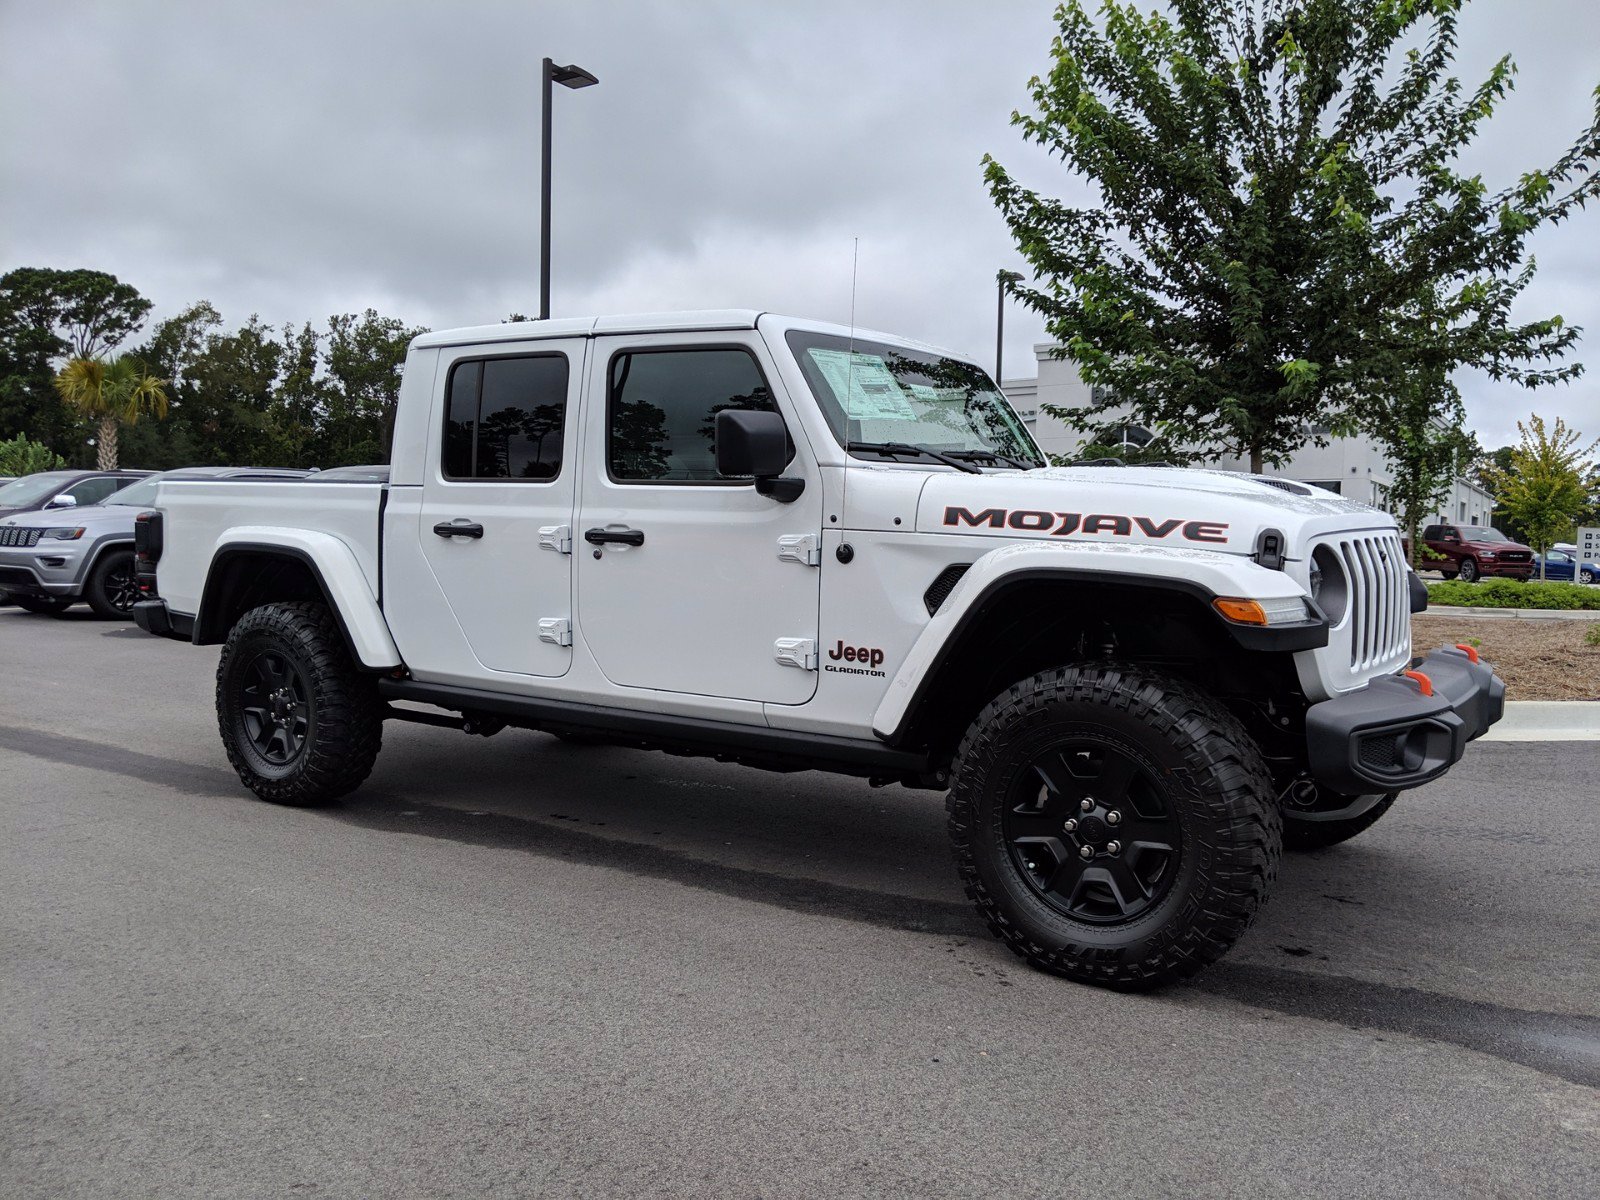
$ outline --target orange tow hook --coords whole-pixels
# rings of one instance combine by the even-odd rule
[[[1434,689],[1430,678],[1422,672],[1413,670],[1405,670],[1401,674],[1418,682],[1423,697],[1433,697]]]
[[[1475,647],[1465,643],[1458,643],[1454,646],[1465,653],[1469,658],[1471,662],[1475,664],[1480,661],[1479,652]]]

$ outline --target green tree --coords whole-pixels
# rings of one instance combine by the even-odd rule
[[[1418,535],[1423,520],[1472,462],[1477,452],[1476,440],[1463,429],[1465,414],[1459,393],[1450,380],[1422,371],[1411,371],[1394,380],[1391,388],[1371,400],[1378,414],[1374,426],[1377,441],[1385,449],[1394,474],[1388,493],[1390,506],[1399,516],[1409,542],[1411,567],[1418,568],[1425,550]]]
[[[121,424],[135,425],[143,416],[165,417],[168,410],[166,382],[151,374],[132,356],[125,355],[111,359],[77,357],[70,359],[55,376],[55,386],[63,402],[75,411],[97,423],[97,462],[100,470],[115,470],[118,465],[118,431]]]
[[[0,440],[0,476],[16,477],[38,472],[58,469],[66,465],[66,461],[45,446],[20,434],[8,440]]]
[[[1381,419],[1369,402],[1414,368],[1435,379],[1468,365],[1527,387],[1569,378],[1582,368],[1560,364],[1579,332],[1554,316],[1518,324],[1510,309],[1534,274],[1524,244],[1536,228],[1563,219],[1599,190],[1600,113],[1556,162],[1493,191],[1457,162],[1512,85],[1513,64],[1503,57],[1478,87],[1464,90],[1452,75],[1460,0],[1171,0],[1169,13],[1143,12],[1129,0],[1105,0],[1098,25],[1080,0],[1065,0],[1048,75],[1030,82],[1036,113],[1012,116],[1025,138],[1046,148],[1095,189],[1098,202],[1081,208],[1027,189],[991,157],[984,160],[988,187],[1040,285],[1015,289],[1104,399],[1087,410],[1050,410],[1086,429],[1126,402],[1141,425],[1171,424],[1209,453],[1247,455],[1253,471],[1283,460],[1306,442],[1308,426],[1343,434]]]
[[[370,308],[359,316],[348,314],[330,317],[326,346],[326,368],[330,383],[329,407],[321,441],[327,465],[388,462],[403,365],[409,342],[427,329],[408,327],[398,319],[382,317]]]
[[[1557,418],[1553,427],[1547,427],[1543,418],[1534,414],[1526,424],[1518,422],[1520,444],[1512,449],[1510,468],[1491,475],[1499,502],[1514,519],[1529,544],[1543,555],[1551,545],[1573,533],[1575,519],[1589,503],[1588,484],[1598,468],[1590,457],[1600,446],[1600,440],[1581,447],[1582,435]]]

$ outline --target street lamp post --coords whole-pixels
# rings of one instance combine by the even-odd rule
[[[575,65],[558,66],[547,56],[542,61],[542,146],[541,169],[541,263],[539,319],[548,319],[550,314],[551,189],[552,97],[552,85],[556,83],[574,89],[590,86],[599,82],[595,75]]]
[[[1001,270],[997,272],[998,293],[997,306],[996,358],[995,381],[996,385],[1003,388],[1002,370],[1003,364],[1003,338],[1004,306],[1007,292],[1010,286],[1023,280],[1024,276],[1016,271]]]

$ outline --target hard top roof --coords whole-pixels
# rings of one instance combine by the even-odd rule
[[[795,328],[843,337],[853,336],[864,341],[883,341],[965,360],[972,356],[899,335],[810,319],[790,317],[752,309],[728,309],[561,318],[432,331],[418,336],[410,343],[414,349],[502,341],[669,332],[709,332],[731,330],[754,330],[759,324],[780,332]]]

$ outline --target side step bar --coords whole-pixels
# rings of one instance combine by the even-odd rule
[[[492,716],[507,724],[548,731],[599,734],[611,742],[788,771],[815,769],[923,786],[944,787],[925,754],[895,749],[882,743],[642,711],[383,677],[378,680],[380,695],[388,701],[410,701],[477,716]],[[446,725],[433,715],[389,709],[388,717]]]

